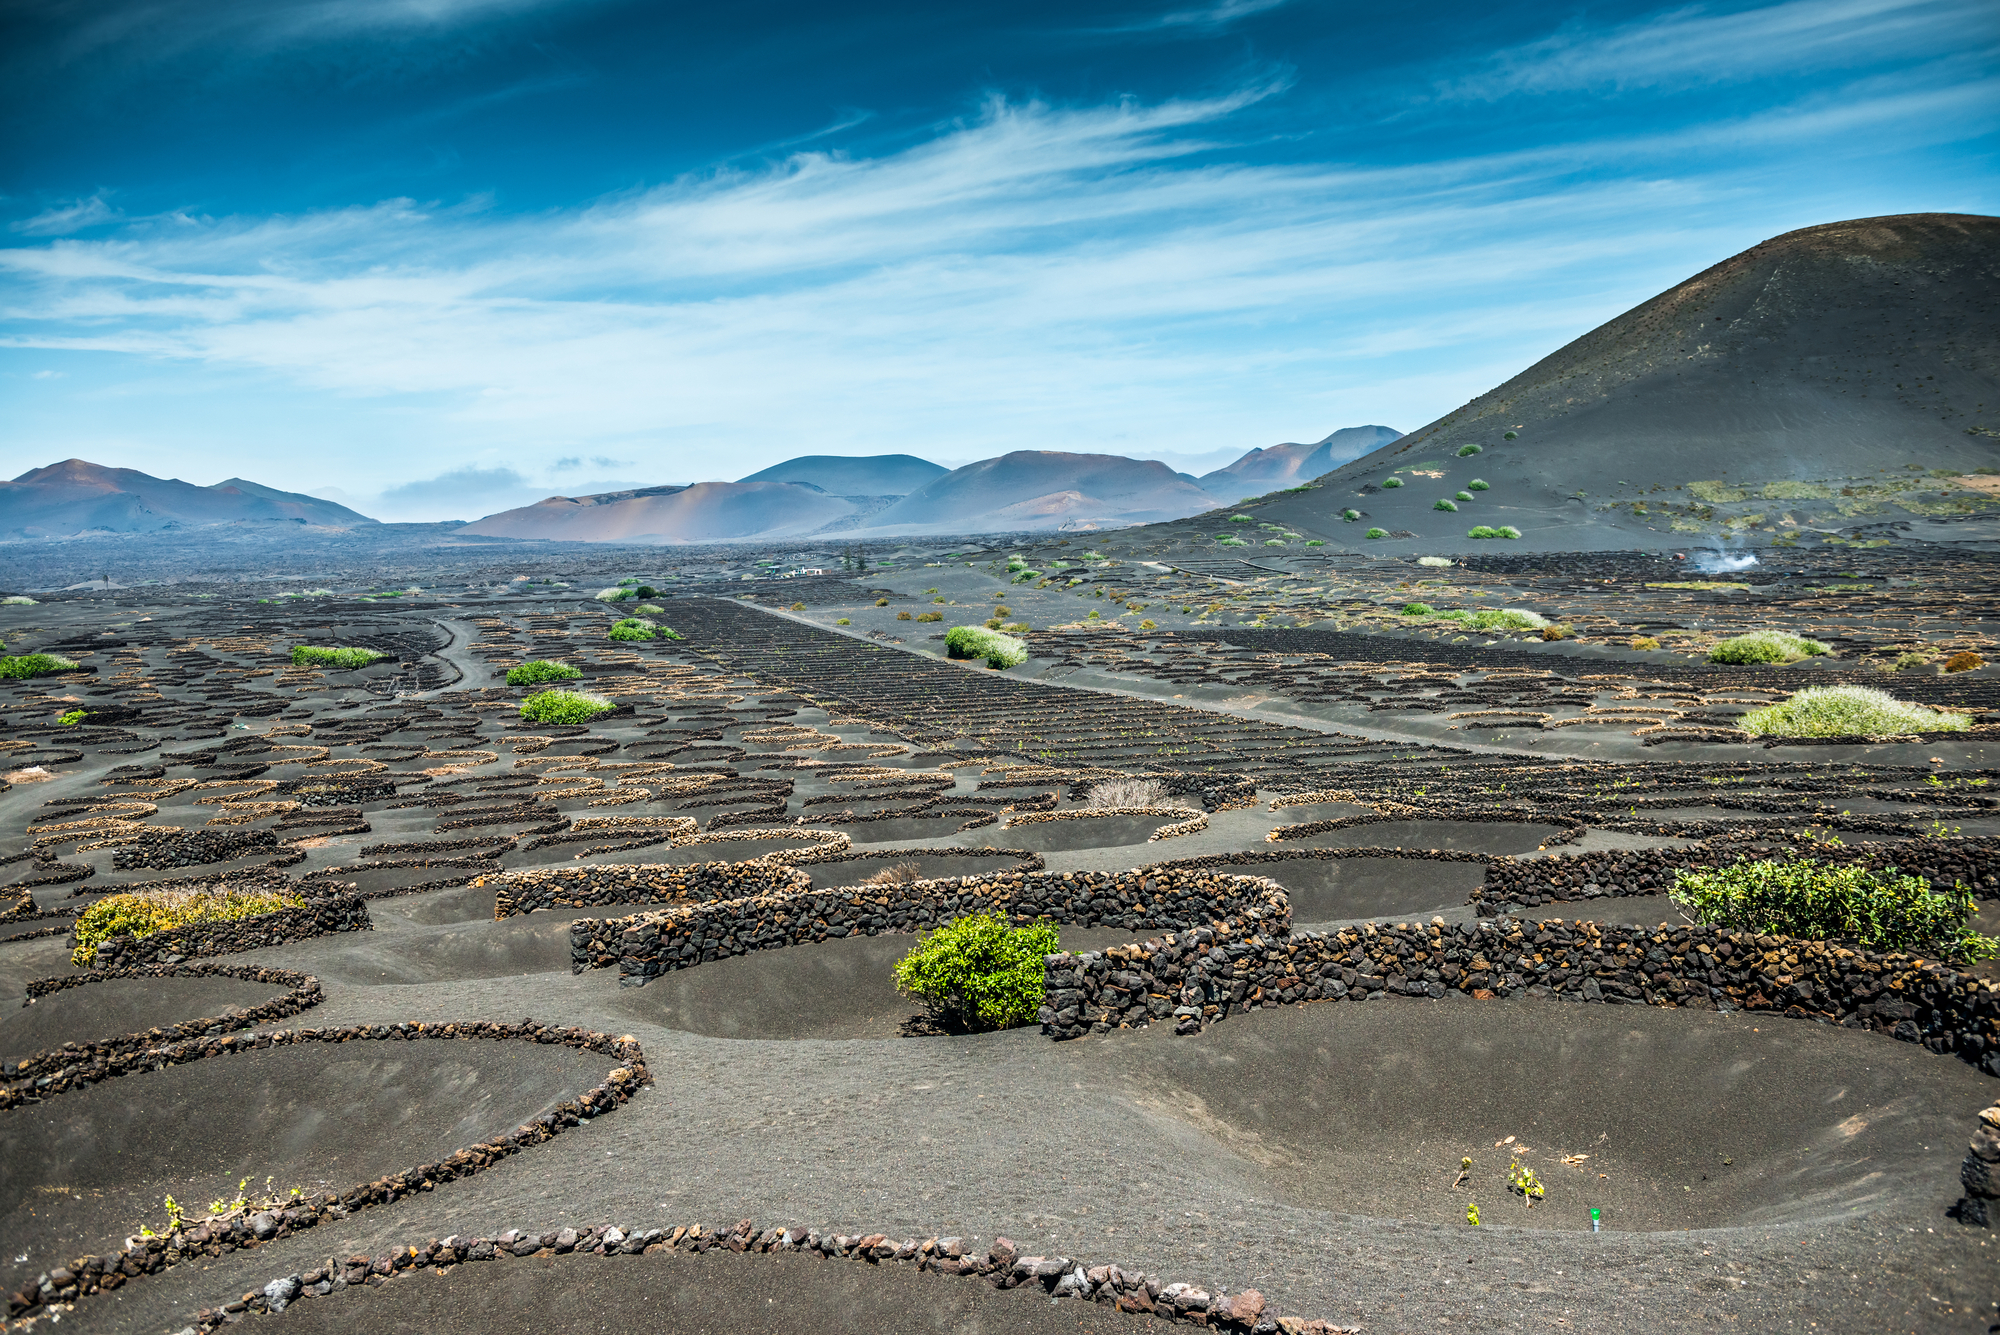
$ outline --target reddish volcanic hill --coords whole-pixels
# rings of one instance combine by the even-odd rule
[[[341,528],[376,524],[375,520],[332,502],[235,478],[205,488],[176,479],[160,479],[132,469],[109,468],[72,458],[0,483],[0,539],[53,538],[93,532],[130,533],[189,528],[225,523],[280,521]]]

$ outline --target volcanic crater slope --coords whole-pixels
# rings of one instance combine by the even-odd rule
[[[1192,588],[1195,573],[1094,559],[1075,587],[1120,586],[1095,628],[1026,630],[1030,659],[1007,671],[945,658],[914,608],[1067,606],[1069,579],[934,561],[899,574],[740,581],[656,600],[678,639],[610,640],[620,610],[587,597],[625,573],[585,561],[533,598],[472,589],[449,603],[199,600],[163,586],[0,609],[10,648],[64,653],[76,666],[0,684],[8,783],[0,816],[0,984],[29,1004],[0,1016],[0,1204],[11,1311],[135,1333],[264,1321],[457,1331],[638,1321],[663,1329],[992,1330],[1402,1330],[1529,1318],[1651,1329],[1963,1330],[1989,1316],[1994,1259],[1965,1145],[2000,1086],[2000,1000],[1993,969],[1689,925],[1664,898],[1678,872],[1797,852],[1971,887],[1987,923],[2000,903],[1991,670],[1917,675],[1860,668],[1891,620],[1944,623],[1925,599],[1979,578],[1978,565],[1859,550],[1836,667],[1709,667],[1597,644],[1432,639],[1369,620],[1336,630],[1249,624],[1140,628],[1141,579]],[[922,930],[980,908],[1058,930],[1036,1025],[962,1033],[893,988],[889,970]],[[1975,717],[1963,736],[1766,748],[1731,721],[1802,681],[1852,677]],[[74,948],[78,914],[117,892],[275,895],[282,909]],[[1680,621],[1710,589],[1610,593],[1571,559],[1491,575],[1610,612],[1633,602]],[[509,668],[559,659],[605,708],[584,723],[530,722]],[[1396,607],[1440,568],[1387,560],[1342,570],[1355,598]],[[292,663],[297,643],[377,648],[366,668]]]
[[[1976,470],[2000,467],[2000,219],[1974,215],[1918,214],[1847,221],[1789,232],[1731,257],[1553,352],[1508,381],[1393,443],[1328,472],[1310,495],[1280,498],[1259,515],[1349,543],[1370,527],[1462,548],[1471,526],[1517,526],[1529,541],[1556,550],[1687,543],[1693,535],[1853,530],[1870,522],[1921,522],[1919,515],[1987,515],[1994,500]],[[1364,511],[1365,522],[1342,526],[1344,509]],[[1458,500],[1474,478],[1490,485]]]

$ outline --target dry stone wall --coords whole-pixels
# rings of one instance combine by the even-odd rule
[[[136,938],[126,933],[98,943],[92,967],[98,970],[126,970],[147,964],[174,965],[192,957],[231,954],[340,932],[373,930],[364,900],[347,885],[346,892],[306,899],[301,905],[235,921],[199,923]]]
[[[1860,864],[1876,870],[1895,867],[1906,874],[1920,876],[1942,891],[1961,883],[1982,899],[2000,898],[2000,836],[1957,836],[1850,844],[1790,843],[1723,838],[1677,848],[1641,849],[1562,854],[1530,859],[1492,858],[1474,906],[1492,910],[1504,905],[1533,908],[1550,902],[1664,893],[1673,886],[1676,872],[1727,866],[1742,858],[1763,859],[1794,853],[1834,865]]]
[[[1044,1033],[1059,1040],[1173,1019],[1179,1032],[1194,1032],[1237,1011],[1314,1001],[1363,1001],[1386,995],[1441,999],[1453,994],[1483,999],[1525,992],[1587,1003],[1767,1011],[1892,1034],[2000,1075],[2000,986],[1906,954],[1858,951],[1832,943],[1734,933],[1708,926],[1616,927],[1590,922],[1500,920],[1471,924],[1370,924],[1337,932],[1260,936],[1233,941],[1204,929],[1100,952],[1051,955],[1045,965]]]
[[[294,1030],[201,1039],[113,1055],[87,1079],[72,1080],[65,1088],[79,1088],[107,1079],[214,1057],[310,1043],[509,1040],[561,1045],[609,1056],[617,1063],[601,1084],[510,1132],[460,1149],[440,1161],[418,1165],[347,1189],[239,1210],[185,1224],[162,1236],[129,1238],[123,1250],[108,1256],[88,1255],[42,1273],[35,1282],[7,1296],[8,1317],[18,1319],[180,1264],[253,1248],[473,1174],[621,1105],[650,1080],[640,1046],[634,1040],[525,1020],[519,1023],[405,1023]],[[0,1111],[31,1100],[0,1094]]]
[[[621,904],[679,904],[764,897],[800,892],[810,888],[809,876],[790,867],[756,859],[739,862],[717,862],[680,865],[648,864],[607,864],[565,868],[534,868],[479,877],[470,882],[474,886],[495,888],[495,920],[539,910]]]
[[[1280,935],[1289,929],[1289,905],[1282,887],[1266,879],[1199,871],[1012,873],[920,881],[888,886],[859,886],[693,904],[619,919],[580,919],[571,924],[572,971],[618,966],[622,985],[637,986],[660,974],[735,955],[860,935],[919,932],[965,915],[998,911],[1016,925],[1040,921],[1074,926],[1207,931],[1216,939],[1240,939],[1261,931]]]

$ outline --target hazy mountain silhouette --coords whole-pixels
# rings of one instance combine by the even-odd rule
[[[711,482],[685,486],[664,486],[577,497],[554,496],[532,505],[489,515],[459,530],[466,535],[591,542],[715,542],[766,536],[788,536],[810,532],[857,512],[857,505],[807,485],[787,482]]]
[[[936,478],[868,520],[871,529],[973,532],[1155,522],[1183,517],[1215,508],[1215,498],[1159,461],[1138,461],[1123,456],[1042,451],[1016,451],[996,458],[978,461]]]
[[[906,453],[856,457],[834,456],[803,456],[790,459],[738,480],[742,482],[790,482],[807,484],[834,496],[904,496],[949,471],[942,466]]]
[[[131,469],[110,468],[71,458],[0,483],[0,539],[55,538],[90,532],[132,533],[229,523],[285,521],[340,528],[377,524],[375,520],[327,500],[282,490],[237,478],[205,487],[174,479],[162,479]]]
[[[1314,443],[1287,443],[1252,450],[1230,464],[1201,476],[1198,483],[1215,495],[1231,501],[1244,494],[1261,493],[1308,481],[1400,438],[1402,434],[1383,425],[1342,428]]]

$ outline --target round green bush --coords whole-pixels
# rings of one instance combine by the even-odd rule
[[[1482,452],[1482,447],[1476,444],[1468,444],[1461,447],[1457,452],[1458,457],[1464,458],[1476,455]]]
[[[1961,965],[2000,955],[2000,942],[1974,932],[1966,922],[1978,905],[1962,881],[1948,891],[1937,891],[1922,877],[1901,874],[1896,866],[1877,871],[1855,864],[1835,865],[1793,855],[1783,860],[1743,861],[1715,870],[1678,871],[1669,897],[1697,921],[1745,933],[1817,940],[1853,940],[1865,949],[1913,951]]]
[[[1920,732],[1963,731],[1971,725],[1965,714],[1940,713],[1922,705],[1901,701],[1884,691],[1866,686],[1837,685],[1806,688],[1783,702],[1743,714],[1738,726],[1756,735],[1812,737],[1902,735]]]
[[[1521,531],[1516,527],[1509,525],[1498,526],[1495,532],[1496,537],[1507,539],[1517,539],[1522,536]]]
[[[1481,479],[1475,479],[1467,484],[1469,490],[1475,492],[1484,491],[1490,489],[1490,484]]]
[[[27,655],[0,657],[0,679],[24,679],[42,675],[73,670],[79,666],[75,661],[63,656],[44,653],[32,653]]]
[[[1405,484],[1402,478],[1392,476],[1385,479],[1381,485],[1385,489],[1393,489],[1402,487]]]
[[[1026,661],[1028,654],[1026,642],[996,630],[977,626],[957,626],[946,634],[947,656],[956,659],[984,659],[990,668],[1001,669],[1010,668]]]
[[[530,686],[555,681],[575,680],[583,675],[580,669],[555,660],[533,660],[521,664],[509,670],[506,676],[506,683],[511,686]]]
[[[1707,661],[1724,664],[1760,664],[1793,662],[1806,657],[1830,654],[1829,645],[1782,631],[1758,631],[1726,639],[1713,646]]]
[[[1430,616],[1435,614],[1435,609],[1430,605],[1420,602],[1408,602],[1401,609],[1401,614],[1407,616]]]
[[[1044,922],[1013,928],[1002,914],[972,914],[943,925],[926,937],[895,966],[893,976],[897,991],[920,998],[937,1022],[957,1029],[999,1029],[1033,1023],[1044,1000],[1044,957],[1060,950],[1057,928]]]
[[[1342,516],[1345,521],[1352,522],[1361,518],[1361,512],[1355,509],[1350,508],[1342,511]]]
[[[1470,491],[1462,490],[1455,494],[1455,499],[1462,502],[1471,502],[1474,498]]]
[[[614,641],[650,641],[656,638],[655,626],[652,622],[637,618],[627,618],[614,623],[607,636]]]
[[[522,720],[537,723],[568,724],[585,724],[615,708],[609,699],[598,694],[551,688],[526,697],[519,706]]]
[[[1458,507],[1453,501],[1446,499],[1440,499],[1435,502],[1433,509],[1439,511],[1456,512]]]
[[[1518,438],[1518,432],[1510,430],[1504,433],[1504,440],[1513,440]]]
[[[1468,530],[1467,537],[1471,539],[1491,539],[1499,536],[1498,530],[1488,526],[1478,525]]]
[[[1364,537],[1368,539],[1379,539],[1386,538],[1387,534],[1386,530],[1376,527],[1372,527],[1365,532]]]

